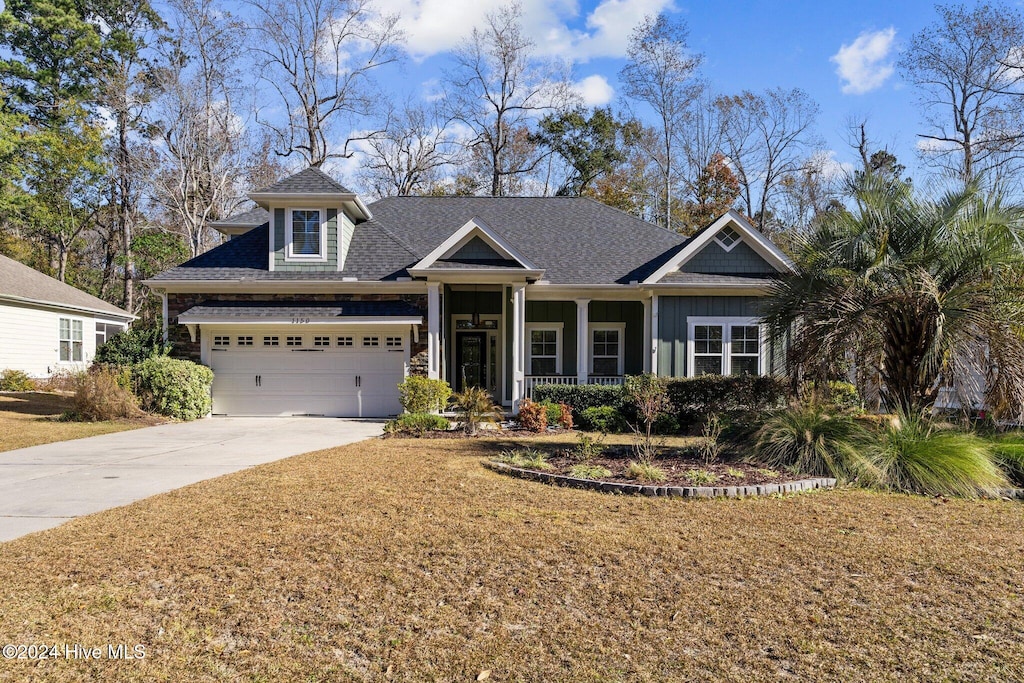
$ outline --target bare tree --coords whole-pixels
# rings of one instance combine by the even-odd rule
[[[490,177],[490,192],[494,197],[507,194],[516,177],[533,171],[541,161],[541,149],[535,145],[537,153],[524,160],[519,152],[524,148],[514,137],[534,118],[545,112],[556,110],[574,103],[576,99],[569,84],[567,72],[554,63],[540,64],[533,56],[534,43],[524,32],[520,22],[522,11],[520,5],[513,3],[488,16],[484,29],[474,29],[470,36],[453,54],[454,67],[445,74],[446,88],[443,103],[446,114],[451,120],[464,123],[473,133],[466,145],[474,150],[474,157],[483,162]]]
[[[240,24],[216,5],[215,0],[172,0],[171,34],[163,45],[168,66],[155,75],[159,93],[156,99],[151,127],[157,142],[153,148],[158,152],[152,174],[154,200],[173,216],[183,231],[194,257],[208,246],[208,222],[220,218],[239,205],[244,182],[246,153],[245,126],[236,104],[239,82],[235,67],[239,56]]]
[[[366,140],[366,162],[362,165],[360,174],[377,197],[423,194],[438,181],[441,171],[459,162],[461,146],[437,108],[407,102],[402,111],[390,112],[384,132]]]
[[[403,36],[397,28],[398,15],[381,15],[373,9],[371,0],[251,0],[258,18],[253,24],[250,43],[263,78],[288,113],[287,120],[281,123],[271,120],[260,121],[274,134],[277,153],[285,157],[298,153],[309,166],[319,167],[328,159],[350,157],[349,145],[358,138],[348,138],[339,152],[333,145],[335,133],[342,119],[364,117],[372,113],[376,103],[373,75],[378,69],[399,59]]]
[[[720,97],[716,102],[724,122],[724,149],[740,184],[740,198],[746,213],[762,229],[769,227],[773,199],[780,190],[780,181],[799,172],[807,156],[819,143],[813,132],[813,126],[818,113],[818,105],[801,89],[785,90],[778,88],[758,94],[747,91],[735,96]]]
[[[969,10],[961,5],[938,6],[939,20],[914,35],[898,64],[905,77],[920,88],[927,132],[920,134],[924,159],[966,181],[985,173],[1005,177],[1020,167],[1024,153],[1024,17],[1017,10],[1001,5],[981,4]],[[998,182],[998,176],[989,181]]]
[[[689,51],[687,46],[688,30],[685,22],[671,22],[663,13],[656,16],[648,16],[632,31],[627,52],[627,63],[620,73],[624,93],[627,98],[646,104],[655,112],[660,124],[658,148],[652,156],[658,166],[664,195],[663,206],[663,221],[666,228],[672,229],[672,194],[678,173],[676,156],[678,143],[684,132],[684,122],[688,108],[700,91],[701,85],[692,79],[704,57]]]

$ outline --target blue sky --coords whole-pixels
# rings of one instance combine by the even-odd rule
[[[870,136],[894,152],[912,171],[916,169],[915,134],[921,130],[921,117],[916,107],[914,89],[902,83],[892,65],[912,35],[935,19],[934,5],[926,2],[863,0],[859,2],[694,2],[655,0],[522,0],[524,24],[541,52],[573,60],[575,80],[582,83],[589,104],[618,104],[618,78],[630,30],[645,14],[665,11],[689,24],[691,49],[705,55],[703,74],[715,91],[724,94],[778,87],[804,89],[821,107],[817,130],[839,163],[853,162],[854,154],[845,141],[847,119],[868,116]],[[419,97],[436,91],[437,81],[447,61],[446,52],[501,3],[497,0],[376,0],[383,11],[401,13],[411,56],[399,69],[379,74],[385,89]]]

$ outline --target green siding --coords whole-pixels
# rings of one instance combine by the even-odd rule
[[[485,315],[501,315],[501,293],[497,291],[481,291],[477,292],[467,291],[452,291],[449,295],[449,315],[463,314],[468,315],[475,311]]]
[[[354,232],[354,224],[350,218],[342,212],[339,217],[339,225],[341,233],[341,251],[339,256],[342,267],[344,267],[348,251],[352,243]]]
[[[642,302],[630,301],[591,301],[589,308],[589,324],[616,322],[626,323],[624,345],[623,352],[624,374],[639,374],[643,372],[643,362],[644,314]]]
[[[688,325],[687,318],[691,316],[706,317],[758,317],[760,298],[753,296],[703,296],[699,297],[661,296],[658,303],[659,321],[657,340],[658,348],[658,374],[664,376],[686,376],[687,370],[686,366]]]
[[[500,260],[504,258],[478,236],[475,236],[458,250],[448,258],[454,260],[464,259],[475,260]]]
[[[778,272],[745,242],[738,243],[731,251],[727,252],[713,239],[679,269],[683,272],[715,274],[770,274]]]
[[[326,220],[323,227],[327,232],[327,261],[312,263],[289,262],[285,260],[286,249],[285,240],[285,208],[274,208],[274,246],[275,250],[274,265],[275,271],[288,272],[332,272],[338,270],[338,209],[326,209]]]

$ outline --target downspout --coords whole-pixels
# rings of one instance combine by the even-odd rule
[[[167,344],[168,340],[168,299],[166,290],[161,290],[160,294],[162,302],[162,339],[164,344]]]

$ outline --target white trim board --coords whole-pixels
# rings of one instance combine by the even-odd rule
[[[694,327],[701,325],[719,326],[723,327],[722,348],[722,374],[726,376],[731,375],[731,326],[755,326],[759,327],[758,336],[759,345],[758,362],[758,376],[764,375],[768,364],[767,328],[757,317],[741,316],[687,316],[686,321],[687,328],[686,349],[686,377],[694,377],[694,358],[695,354],[694,337]]]
[[[719,232],[726,227],[733,227],[747,244],[767,262],[782,273],[795,273],[795,267],[791,260],[774,244],[734,209],[731,209],[710,226],[694,238],[677,254],[645,280],[644,284],[657,284],[665,275],[676,271],[716,238]]]
[[[555,358],[556,364],[555,375],[563,375],[563,358],[564,326],[564,322],[534,322],[532,323],[526,323],[524,333],[525,355],[525,375],[534,375],[530,371],[532,368],[532,346],[531,335],[532,331],[556,331],[556,351]],[[541,356],[547,358],[551,356]]]

